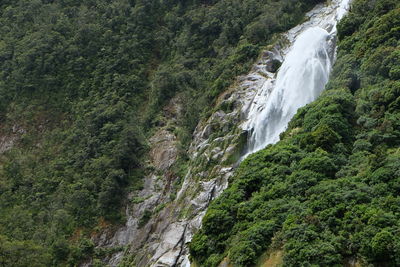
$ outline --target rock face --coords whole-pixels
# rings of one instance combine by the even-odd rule
[[[11,149],[12,149],[15,144],[19,139],[22,135],[26,133],[26,130],[21,127],[18,125],[14,125],[11,130],[7,131],[9,133],[5,134],[1,134],[0,137],[0,154],[2,154]]]
[[[171,184],[176,177],[171,177],[171,169],[177,158],[177,145],[176,136],[165,127],[158,130],[150,140],[151,149],[150,153],[151,163],[155,170],[144,179],[143,189],[130,195],[131,203],[126,207],[127,222],[110,237],[110,231],[97,238],[96,243],[102,247],[127,247],[124,252],[117,252],[109,258],[105,259],[109,265],[116,266],[122,261],[127,261],[128,255],[135,266],[190,266],[187,246],[196,230],[200,228],[202,219],[210,202],[216,197],[227,187],[229,179],[233,173],[234,166],[242,156],[247,139],[247,132],[242,129],[241,125],[247,118],[246,110],[260,86],[266,81],[266,77],[274,75],[266,70],[267,61],[272,59],[268,56],[263,56],[255,66],[255,70],[248,75],[239,78],[239,84],[220,96],[215,110],[209,118],[198,125],[193,135],[193,139],[188,152],[190,158],[187,171],[180,189],[173,200],[174,193],[171,189]],[[150,211],[152,215],[150,219],[142,225],[141,221],[145,213]]]
[[[154,170],[144,178],[143,189],[130,195],[131,204],[126,207],[127,223],[113,234],[108,232],[97,238],[96,243],[102,247],[115,247],[124,246],[125,250],[116,253],[105,260],[110,266],[117,266],[121,261],[137,266],[190,266],[187,246],[195,232],[201,225],[201,221],[211,200],[218,196],[227,187],[229,179],[232,175],[235,167],[245,153],[248,133],[252,131],[247,124],[250,109],[257,108],[257,101],[261,101],[269,96],[277,69],[282,61],[294,37],[315,21],[322,12],[330,12],[325,6],[319,5],[307,14],[311,19],[286,33],[274,46],[263,52],[249,74],[238,78],[236,84],[218,98],[217,104],[211,116],[205,121],[200,122],[194,132],[192,141],[188,153],[190,159],[185,177],[176,197],[171,185],[176,178],[171,173],[171,168],[176,161],[178,152],[176,137],[174,133],[166,127],[160,128],[150,140],[151,149],[150,156]],[[173,99],[164,111],[166,117],[170,120],[176,119],[180,111],[178,99]]]
[[[164,171],[171,167],[176,160],[178,151],[176,145],[176,136],[170,132],[164,129],[160,129],[150,140],[151,145],[152,143],[152,148],[150,154],[152,161],[155,167],[160,170]]]

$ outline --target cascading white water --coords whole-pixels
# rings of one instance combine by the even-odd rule
[[[336,24],[343,16],[348,8],[349,0],[338,0],[324,13],[305,25],[300,25],[298,29],[294,28],[287,36],[288,40],[292,42],[287,53],[283,56],[284,60],[276,76],[267,80],[259,90],[250,107],[248,115],[248,120],[244,128],[250,132],[246,156],[263,148],[269,144],[275,143],[279,140],[279,136],[286,128],[289,122],[296,113],[298,109],[313,101],[320,95],[328,81],[335,54]]]
[[[258,114],[252,122],[251,126],[253,130],[249,143],[249,151],[256,151],[263,148],[268,144],[274,143],[279,140],[279,134],[284,131],[288,123],[299,108],[314,100],[322,91],[328,80],[331,67],[331,56],[328,51],[327,46],[330,36],[327,31],[318,27],[314,27],[307,30],[300,35],[294,44],[293,48],[288,54],[277,75],[274,88],[267,100],[265,104],[265,108]]]

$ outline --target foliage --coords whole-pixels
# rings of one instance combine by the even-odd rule
[[[234,266],[252,266],[268,248],[278,247],[284,250],[284,266],[344,266],[352,259],[370,266],[396,266],[400,265],[399,240],[400,222],[399,204],[400,152],[399,148],[400,91],[398,69],[400,63],[399,52],[400,7],[398,1],[386,0],[354,0],[350,13],[339,23],[339,54],[326,91],[314,102],[299,110],[281,137],[281,141],[249,156],[238,168],[227,189],[212,203],[203,220],[203,227],[193,238],[190,247],[192,258],[202,266],[218,266],[219,262],[213,260],[228,257]]]
[[[217,96],[231,84],[236,76],[247,71],[263,46],[268,44],[274,34],[288,29],[300,21],[306,11],[319,1],[269,0],[251,0],[247,1],[227,0],[199,1],[161,0],[90,0],[74,1],[25,0],[0,1],[0,136],[13,144],[12,149],[0,155],[0,232],[5,252],[11,255],[4,264],[8,266],[10,260],[22,257],[36,266],[52,266],[76,265],[90,256],[100,258],[108,255],[99,256],[88,238],[96,235],[106,224],[123,222],[122,206],[128,190],[140,188],[141,180],[146,171],[147,141],[155,127],[164,127],[162,107],[175,97],[180,98],[183,105],[175,127],[182,149],[179,166],[172,168],[176,176],[182,176],[186,165],[186,149],[198,121],[207,114]],[[148,211],[140,221],[144,225],[151,215]],[[16,266],[27,266],[21,259],[13,261]],[[182,177],[174,185],[179,186]]]

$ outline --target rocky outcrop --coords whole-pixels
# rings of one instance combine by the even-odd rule
[[[109,248],[129,248],[132,250],[139,250],[143,245],[148,243],[150,237],[149,233],[153,232],[156,225],[163,227],[158,222],[160,218],[158,213],[165,208],[166,203],[170,203],[171,191],[171,185],[175,178],[170,170],[171,166],[175,163],[178,155],[177,140],[176,136],[169,128],[166,124],[159,128],[149,140],[150,149],[148,167],[153,170],[143,179],[143,184],[141,189],[130,193],[128,197],[129,203],[126,208],[126,215],[127,219],[126,224],[115,231],[109,230],[104,231],[100,236],[93,237],[98,247]],[[164,110],[164,117],[171,125],[175,122],[180,112],[180,106],[179,99],[173,98]],[[126,254],[131,254],[128,250],[120,251],[103,260],[111,266],[117,266]],[[174,241],[175,235],[171,235],[168,239]],[[90,261],[83,266],[91,266]],[[180,230],[178,225],[177,231]]]
[[[128,249],[116,253],[106,260],[110,266],[115,266],[122,261],[131,261],[137,266],[190,266],[187,246],[196,230],[201,226],[201,221],[210,202],[222,192],[227,186],[236,164],[243,154],[247,140],[247,133],[242,127],[247,118],[248,109],[258,90],[274,73],[267,70],[268,63],[281,57],[275,50],[263,53],[250,74],[238,78],[238,83],[220,96],[214,111],[208,119],[199,123],[194,132],[193,139],[188,152],[190,157],[187,174],[183,179],[183,183],[175,198],[171,189],[171,182],[178,177],[169,177],[171,167],[175,162],[177,157],[176,136],[166,127],[159,129],[150,140],[151,149],[150,156],[154,171],[144,179],[143,189],[130,195],[130,203],[126,209],[127,221],[125,225],[116,231],[111,238],[104,235],[97,240],[98,246],[105,247],[115,247],[124,246]],[[172,108],[173,104],[168,107],[166,115],[176,117],[178,108]],[[144,215],[150,211],[151,215],[147,222],[143,222]]]
[[[227,187],[229,178],[232,176],[235,165],[243,154],[245,145],[247,141],[247,132],[240,127],[247,117],[246,110],[260,86],[266,81],[266,78],[275,74],[267,71],[267,62],[271,59],[270,54],[264,53],[251,74],[238,78],[238,84],[220,96],[215,110],[207,120],[200,122],[194,132],[193,139],[188,152],[190,157],[187,174],[183,179],[183,183],[175,198],[171,189],[171,183],[178,177],[170,177],[170,170],[177,158],[176,136],[166,127],[160,128],[150,140],[151,149],[150,153],[151,161],[154,171],[144,179],[143,189],[130,195],[130,203],[126,209],[127,221],[125,225],[116,231],[112,238],[104,236],[99,238],[97,242],[100,247],[114,247],[123,246],[128,247],[124,252],[120,251],[107,259],[108,265],[115,266],[121,261],[132,261],[137,266],[189,266],[187,245],[191,240],[193,234],[201,225],[201,221],[210,202],[216,197]],[[142,218],[151,212],[150,218],[144,222]],[[172,114],[171,110],[180,110],[169,107],[168,114]],[[128,255],[135,256],[128,259]]]
[[[304,28],[317,23],[320,12],[332,12],[329,8],[319,5],[308,14],[310,19],[282,36],[275,44],[263,52],[249,74],[238,78],[236,84],[218,98],[217,104],[211,116],[206,120],[199,123],[193,134],[193,140],[188,151],[190,159],[185,177],[179,177],[184,181],[176,195],[172,189],[171,183],[179,178],[174,176],[171,171],[177,158],[177,143],[175,134],[165,126],[160,128],[151,139],[151,164],[155,169],[144,178],[143,189],[130,195],[130,204],[126,207],[127,222],[110,238],[100,237],[97,243],[101,247],[112,247],[125,246],[125,250],[116,253],[106,260],[111,266],[115,266],[122,261],[137,266],[190,266],[187,246],[193,235],[201,225],[201,221],[211,201],[225,189],[237,163],[241,161],[241,157],[246,153],[245,147],[248,134],[252,130],[247,123],[251,119],[248,114],[255,114],[254,109],[262,109],[264,101],[269,95],[273,87],[275,74],[288,50],[289,45]],[[180,111],[178,99],[173,99],[164,111],[169,120],[175,120]]]
[[[170,168],[177,158],[178,150],[176,146],[176,136],[168,130],[164,129],[160,129],[150,140],[152,148],[150,152],[150,156],[153,164],[156,169],[164,171]]]

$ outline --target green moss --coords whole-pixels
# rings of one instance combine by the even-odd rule
[[[231,165],[237,163],[240,158],[243,154],[245,147],[247,143],[248,137],[248,133],[244,131],[245,132],[240,133],[237,138],[233,141],[230,142],[230,144],[235,144],[235,146],[233,150],[227,158],[223,163],[223,164],[227,165]]]
[[[146,225],[151,218],[153,214],[150,210],[146,209],[143,214],[141,218],[139,219],[138,224],[138,228],[141,228]]]

